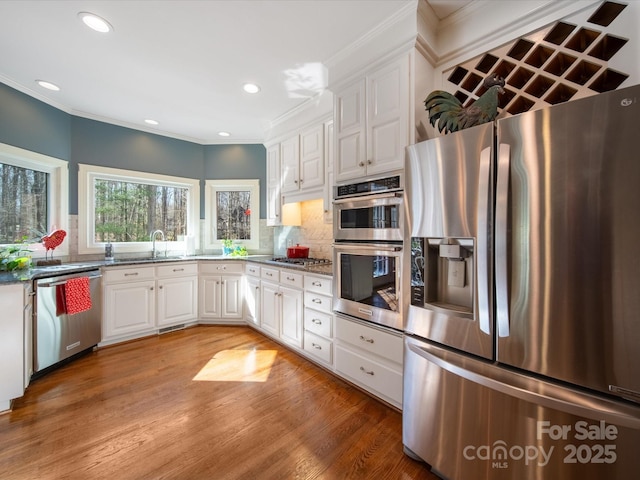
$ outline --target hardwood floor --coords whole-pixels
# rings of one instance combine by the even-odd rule
[[[0,416],[0,479],[217,479],[437,479],[425,465],[412,460],[402,453],[401,414],[373,399],[248,327],[201,326],[98,350],[32,382],[24,397],[15,401],[13,411]]]

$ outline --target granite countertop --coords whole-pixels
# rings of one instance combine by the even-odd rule
[[[77,273],[103,267],[118,267],[130,265],[153,264],[171,262],[198,261],[206,260],[219,261],[248,261],[297,271],[331,276],[333,272],[332,266],[324,264],[305,267],[295,266],[272,261],[273,255],[251,255],[240,257],[235,257],[219,255],[197,255],[195,256],[176,256],[152,258],[123,258],[112,261],[103,261],[73,262],[60,265],[39,267],[35,267],[28,270],[17,270],[13,272],[0,272],[0,285],[26,282],[40,278],[68,273]]]

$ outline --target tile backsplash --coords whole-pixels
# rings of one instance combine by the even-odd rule
[[[287,246],[299,244],[303,246],[309,247],[309,257],[332,259],[333,228],[331,223],[325,223],[325,216],[322,199],[301,202],[301,220],[302,225],[298,227],[283,226],[279,227],[274,227],[274,255],[281,256],[285,256]]]

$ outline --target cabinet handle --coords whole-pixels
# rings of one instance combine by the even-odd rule
[[[273,276],[273,274],[268,272],[266,272],[265,275],[271,277]]]
[[[373,344],[374,342],[374,340],[370,338],[367,338],[361,335],[359,336],[360,340],[361,340],[368,343]]]
[[[310,321],[313,321],[311,322],[317,325],[322,325],[322,321],[320,319],[314,318]]]
[[[291,277],[287,276],[286,279],[289,281],[294,281],[295,279],[295,277]]]
[[[322,347],[319,345],[315,343],[312,343],[312,347],[319,350],[322,350]]]
[[[361,366],[360,369],[365,374],[373,376],[374,375],[374,371],[370,370],[366,370],[365,368]]]
[[[181,268],[177,269],[173,269],[173,272],[179,272],[184,271],[184,268]]]
[[[318,298],[314,298],[313,297],[312,302],[318,304],[322,304],[322,300]]]
[[[125,277],[130,276],[137,276],[138,274],[138,272],[134,272],[136,273],[125,273],[124,275]]]
[[[321,282],[317,281],[312,281],[312,283],[311,283],[313,286],[322,287],[322,286]]]

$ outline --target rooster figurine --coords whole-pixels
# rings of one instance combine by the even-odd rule
[[[46,249],[45,254],[45,260],[50,249],[52,251],[51,255],[53,258],[53,250],[61,244],[66,236],[66,231],[62,230],[56,230],[51,233],[42,237],[42,241]]]
[[[440,90],[433,91],[426,99],[424,103],[429,115],[431,125],[435,127],[436,121],[438,125],[438,131],[446,133],[453,132],[492,121],[497,117],[498,93],[504,93],[503,88],[505,84],[505,80],[494,72],[483,81],[483,86],[488,90],[469,106],[463,107],[460,101],[450,93]]]

